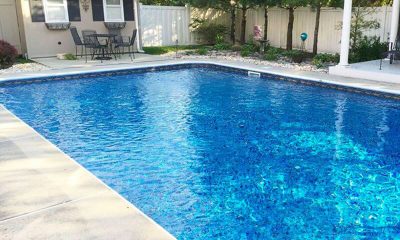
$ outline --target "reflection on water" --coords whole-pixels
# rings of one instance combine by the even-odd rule
[[[0,101],[20,117],[154,219],[180,239],[267,239],[271,238],[290,239],[382,239],[399,238],[400,226],[400,185],[399,164],[400,102],[332,90],[253,78],[207,69],[191,69],[142,74],[14,86],[0,89]]]

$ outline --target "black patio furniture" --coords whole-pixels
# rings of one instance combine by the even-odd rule
[[[391,65],[394,61],[395,60],[399,58],[400,54],[400,38],[396,40],[396,43],[389,43],[389,50],[382,53],[380,61],[380,70],[382,70],[382,65],[383,59],[388,58],[389,58],[389,62]]]
[[[102,61],[101,62],[104,60],[109,60],[113,58],[107,55],[110,55],[109,43],[107,39],[105,43],[100,43],[99,39],[97,38],[102,37],[104,37],[104,35],[110,35],[108,34],[97,34],[96,31],[92,30],[83,30],[82,33],[84,41],[84,43],[86,47],[85,50],[87,48],[91,50],[90,55],[91,55],[91,59],[94,59],[96,55],[99,55],[95,58]],[[85,51],[86,61],[87,63],[87,55]]]
[[[76,27],[72,26],[71,28],[70,26],[70,30],[75,46],[75,56],[78,57],[78,47],[81,47],[81,52],[80,56],[82,57],[84,52],[85,44],[82,40],[79,35]]]
[[[119,54],[124,54],[128,53],[132,61],[135,58],[134,53],[134,45],[136,38],[137,33],[137,29],[134,29],[132,33],[132,35],[127,42],[124,42],[122,36],[116,38],[115,41],[114,45],[115,49],[118,53]],[[125,52],[125,48],[128,48],[128,52]]]
[[[94,49],[96,49],[100,50],[101,54],[95,59],[104,60],[108,60],[112,59],[112,56],[113,54],[116,59],[116,55],[113,50],[112,45],[113,40],[116,36],[116,34],[108,33],[103,34],[101,33],[93,33],[95,34],[90,34],[89,37],[91,37],[94,43]],[[99,40],[98,39],[100,38],[104,38],[106,39],[105,44],[101,44]]]

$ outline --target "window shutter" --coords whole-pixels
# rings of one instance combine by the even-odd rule
[[[69,21],[77,21],[77,22],[81,21],[80,8],[79,4],[79,0],[67,0],[68,11]]]
[[[123,0],[124,15],[125,21],[134,21],[134,7],[133,0]]]
[[[31,0],[29,1],[30,5],[30,9],[32,22],[45,22],[45,20],[44,9],[42,0]]]
[[[93,21],[104,21],[104,15],[103,4],[103,0],[92,0],[92,7]]]

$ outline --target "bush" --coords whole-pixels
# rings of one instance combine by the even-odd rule
[[[215,44],[214,47],[215,50],[220,51],[226,50],[230,50],[232,47],[231,45],[226,43],[221,43],[223,44]]]
[[[283,54],[287,57],[290,58],[292,62],[297,63],[301,63],[303,61],[304,53],[302,51],[298,50],[289,50],[291,51],[287,51]]]
[[[371,37],[373,38],[363,37],[359,42],[354,48],[350,50],[349,62],[351,63],[367,61],[378,59],[380,59],[383,52],[387,51],[388,45],[388,43],[381,43],[379,37]]]
[[[196,50],[196,53],[200,55],[207,55],[208,51],[206,48],[200,48]]]
[[[224,35],[220,34],[217,34],[215,41],[217,43],[214,45],[214,49],[218,51],[226,50],[230,50],[231,49],[231,45],[226,43],[225,44],[225,40]]]
[[[241,48],[241,56],[243,57],[247,57],[254,53],[258,50],[258,48],[255,44],[251,43],[248,43],[244,44]]]
[[[275,61],[279,59],[279,55],[275,53],[267,52],[266,52],[264,56],[264,60],[271,61]]]
[[[65,54],[64,57],[65,60],[77,60],[77,57],[75,55],[68,53],[69,54]]]
[[[206,43],[211,44],[216,44],[217,36],[222,36],[222,37],[226,34],[227,30],[227,27],[221,24],[209,23],[203,23],[199,25],[195,31],[199,34]]]
[[[339,54],[337,54],[333,55],[333,54],[322,53],[320,54],[315,55],[312,61],[312,64],[316,66],[317,68],[321,68],[325,66],[327,64],[334,64],[339,62]]]
[[[285,51],[284,49],[272,47],[268,47],[267,50],[268,53],[272,53],[280,55],[282,55]]]
[[[0,69],[3,69],[11,67],[15,62],[18,55],[16,48],[7,42],[2,40],[0,40]]]

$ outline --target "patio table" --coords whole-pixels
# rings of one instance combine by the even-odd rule
[[[113,41],[117,35],[118,34],[104,33],[97,33],[95,34],[91,34],[88,36],[93,37],[100,38],[104,38],[108,39],[106,40],[109,52],[115,56],[115,54],[113,50],[112,41],[113,43],[112,39]],[[102,50],[101,55],[101,56],[96,57],[96,59],[101,60],[110,60],[113,58],[111,57],[106,55],[104,50]]]

